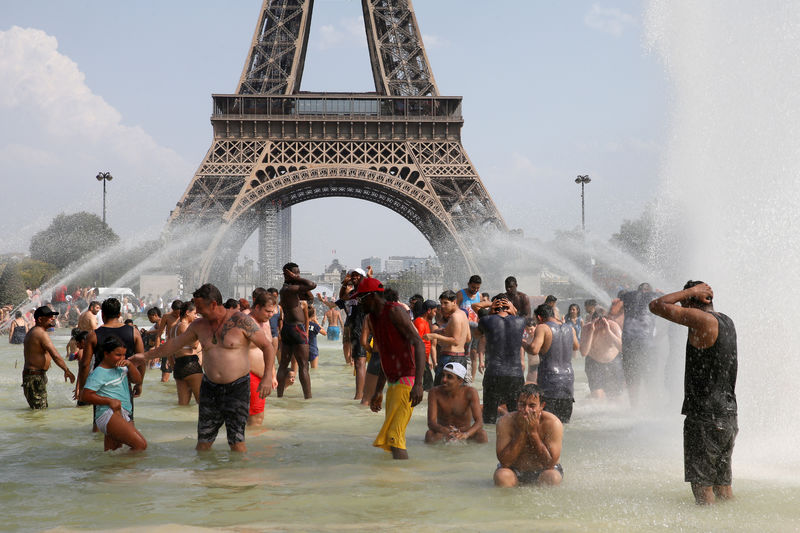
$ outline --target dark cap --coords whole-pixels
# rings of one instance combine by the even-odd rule
[[[548,303],[557,301],[557,298],[553,295],[548,295],[545,300],[545,303]]]
[[[427,310],[439,308],[440,303],[433,300],[425,300],[423,304],[423,309]]]
[[[359,284],[355,294],[354,293],[353,298],[357,298],[369,293],[376,292],[384,292],[384,287],[382,283],[375,278],[364,278]]]
[[[40,317],[46,317],[55,316],[59,315],[59,312],[54,311],[49,307],[45,306],[41,306],[35,310],[34,315],[34,319],[38,319]]]

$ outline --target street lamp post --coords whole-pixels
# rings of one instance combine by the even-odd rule
[[[113,176],[108,172],[99,172],[96,177],[97,180],[103,182],[103,205],[102,220],[105,227],[106,224],[106,183],[112,180]],[[104,263],[101,267],[101,285],[105,286],[104,275]]]
[[[96,177],[97,180],[103,182],[103,214],[102,218],[104,225],[106,222],[106,183],[112,180],[113,176],[108,172],[99,172]]]
[[[581,212],[582,226],[582,230],[585,234],[585,213],[584,190],[585,185],[591,182],[590,176],[586,175],[578,175],[574,182],[581,185]]]

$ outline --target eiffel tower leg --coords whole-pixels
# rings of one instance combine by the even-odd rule
[[[258,209],[259,224],[258,249],[259,282],[262,287],[277,287],[282,281],[281,267],[291,260],[291,207],[282,208],[277,204],[270,202],[262,202]]]

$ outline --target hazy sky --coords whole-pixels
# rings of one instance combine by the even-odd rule
[[[47,225],[56,213],[87,210],[101,213],[102,185],[94,179],[98,171],[111,171],[115,178],[108,186],[108,223],[123,237],[152,238],[157,236],[211,144],[211,93],[233,93],[240,77],[262,0],[210,1],[31,0],[24,2],[1,1],[0,40],[0,171],[3,187],[0,252],[27,251],[30,236]],[[596,237],[607,239],[625,218],[636,218],[655,193],[668,112],[667,81],[657,55],[643,48],[642,1],[416,0],[414,6],[440,93],[463,96],[463,144],[508,225],[548,240],[555,229],[573,229],[580,225],[580,187],[573,182],[576,174],[589,174],[593,181],[586,188],[587,229]],[[368,256],[433,254],[427,242],[408,222],[387,209],[360,200],[328,198],[294,206],[293,256],[303,269],[319,270],[335,256],[349,266]],[[374,91],[359,0],[316,0],[302,91]]]

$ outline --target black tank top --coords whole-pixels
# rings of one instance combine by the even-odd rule
[[[574,392],[574,374],[572,364],[573,328],[567,324],[546,323],[552,333],[552,342],[548,351],[540,355],[540,363],[538,369],[538,383],[542,391],[543,396],[556,399],[564,399],[573,398]]]
[[[721,313],[711,312],[718,319],[718,337],[714,345],[708,348],[700,349],[693,346],[687,340],[684,385],[685,391],[682,414],[687,415],[736,415],[737,411],[735,388],[738,367],[736,331],[732,319]]]
[[[94,357],[94,364],[93,368],[97,368],[102,360],[101,349],[103,343],[108,337],[115,336],[119,337],[122,341],[126,348],[126,358],[129,358],[135,354],[134,327],[129,325],[124,325],[120,327],[112,327],[100,326],[95,331],[97,342]]]

